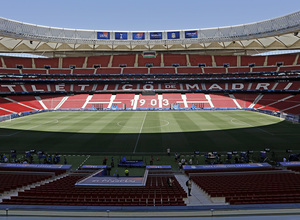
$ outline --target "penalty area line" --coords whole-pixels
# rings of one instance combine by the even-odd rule
[[[86,158],[79,166],[76,170],[80,170],[78,169],[83,166],[88,159],[89,159],[91,155],[88,155]]]
[[[136,150],[140,137],[144,124],[147,114],[147,111],[146,113],[143,120],[139,133],[135,146],[133,153],[137,152],[136,151]]]
[[[231,118],[231,122],[234,123],[232,120],[236,120],[241,122],[245,124],[243,125],[246,125],[250,126],[255,129],[260,130],[263,132],[264,132],[270,135],[274,136],[274,134],[263,129],[258,127],[256,127],[246,122],[240,120],[231,116],[228,116]]]
[[[44,123],[38,124],[23,130],[18,131],[10,134],[6,134],[0,135],[0,137],[6,137],[13,136],[20,133],[24,132],[29,131],[34,128],[47,124],[53,122],[56,124],[60,122],[58,120],[67,116],[64,116],[62,117],[48,121]]]

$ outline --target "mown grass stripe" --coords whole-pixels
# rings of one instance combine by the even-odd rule
[[[143,127],[145,122],[145,120],[147,116],[147,111],[146,113],[143,120],[140,130],[138,136],[135,146],[133,152],[134,154],[136,151],[136,150],[140,137],[140,136],[142,132]]]

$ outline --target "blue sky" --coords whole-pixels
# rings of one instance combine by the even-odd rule
[[[249,23],[269,19],[295,12],[300,10],[300,0],[204,0],[153,0],[149,1],[143,0],[0,0],[0,16],[6,18],[29,23],[55,27],[96,30],[144,31],[159,30],[169,30],[188,29],[218,27]]]

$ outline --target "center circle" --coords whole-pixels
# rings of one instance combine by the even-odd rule
[[[119,121],[117,124],[118,126],[126,128],[132,128],[136,129],[137,128],[141,128],[134,125],[136,125],[136,121],[134,120],[130,120],[132,121]],[[156,126],[146,126],[144,123],[143,128],[157,128],[167,126],[169,125],[169,121],[161,119],[150,119],[146,121],[155,121],[164,122],[160,125]],[[132,127],[131,125],[132,123]]]

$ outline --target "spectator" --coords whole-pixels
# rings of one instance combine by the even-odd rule
[[[167,153],[169,157],[170,155],[170,148],[167,148]]]
[[[235,163],[239,163],[239,160],[236,156],[234,160],[235,160]]]
[[[52,162],[52,155],[50,153],[48,156],[48,163],[51,164]]]
[[[106,156],[103,160],[103,165],[106,165],[107,164],[107,160]]]
[[[177,153],[176,151],[175,156],[175,161],[177,162],[180,158],[180,153]]]
[[[2,156],[1,154],[1,162],[7,163],[8,161],[8,159],[4,153]]]
[[[167,183],[169,187],[172,187],[173,186],[174,180],[173,181],[172,177],[170,177],[167,179]]]
[[[129,171],[126,167],[125,172],[125,176],[129,176]]]
[[[65,166],[67,163],[67,159],[68,158],[64,157],[64,162]]]
[[[191,196],[192,180],[191,176],[187,182],[186,183],[187,188],[188,186],[188,196]]]
[[[111,167],[107,166],[106,170],[107,172],[107,176],[110,176]]]
[[[58,164],[60,161],[60,155],[59,155],[56,153],[53,158],[53,164]]]
[[[150,161],[150,165],[153,165],[153,160],[154,160],[152,155],[151,154]]]
[[[183,158],[181,160],[181,164],[184,165],[185,165],[186,160]]]
[[[182,164],[179,160],[178,165],[180,171],[181,171],[183,167],[182,168]]]
[[[112,156],[111,161],[111,167],[114,168],[114,158]]]
[[[29,157],[29,162],[30,164],[34,163],[33,158],[33,156],[31,154]]]

